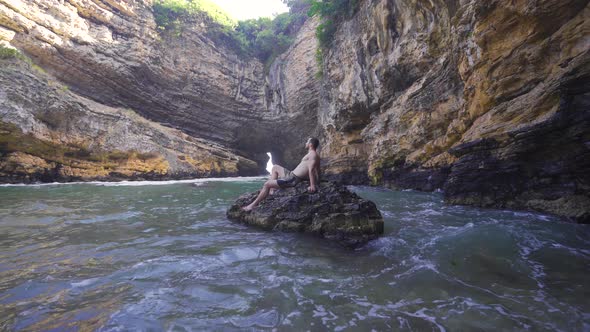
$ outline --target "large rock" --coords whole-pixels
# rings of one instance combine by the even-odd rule
[[[330,182],[322,182],[317,193],[307,193],[308,184],[304,182],[293,188],[289,188],[276,191],[274,195],[270,195],[251,212],[245,212],[241,208],[254,200],[259,192],[250,193],[240,196],[227,212],[227,218],[250,225],[258,226],[264,229],[291,232],[303,232],[318,235],[324,238],[336,241],[348,247],[358,247],[383,234],[384,226],[382,216],[374,203],[360,197],[343,186]]]

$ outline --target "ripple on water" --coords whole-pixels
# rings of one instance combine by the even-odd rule
[[[275,310],[261,310],[251,315],[243,317],[235,318],[230,319],[231,324],[236,327],[241,328],[251,328],[255,327],[262,328],[271,328],[277,326],[279,322],[279,313]]]
[[[294,330],[548,330],[581,331],[590,329],[590,306],[587,301],[590,267],[590,232],[586,226],[561,223],[553,217],[539,214],[444,205],[440,193],[403,192],[352,186],[359,194],[376,202],[385,219],[385,235],[358,251],[345,250],[317,239],[289,234],[269,233],[230,222],[225,218],[225,208],[241,193],[259,189],[262,179],[242,182],[173,182],[156,186],[149,184],[91,184],[0,188],[9,200],[0,210],[0,274],[0,303],[9,314],[5,324],[9,329],[42,329],[51,319],[56,329],[84,326],[103,331],[138,330]]]
[[[88,224],[104,222],[115,221],[123,221],[142,215],[142,213],[134,211],[126,211],[128,212],[115,213],[103,215],[97,215],[89,218],[85,218],[80,220],[73,220],[69,222],[75,223]]]
[[[254,260],[258,260],[270,257],[277,257],[276,253],[272,250],[267,248],[257,247],[259,248],[234,248],[225,250],[219,255],[219,259],[225,264],[230,264],[243,261]]]

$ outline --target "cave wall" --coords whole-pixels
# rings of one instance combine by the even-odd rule
[[[216,149],[220,147],[229,150],[240,163],[237,174],[234,167],[214,174],[236,174],[242,175],[263,174],[267,159],[266,152],[272,152],[276,162],[294,168],[299,159],[306,136],[317,133],[317,99],[319,82],[313,75],[317,67],[313,61],[316,47],[313,24],[305,26],[293,46],[267,69],[257,58],[240,56],[221,41],[209,38],[210,23],[206,16],[185,18],[179,31],[163,31],[156,26],[150,0],[139,0],[127,2],[98,0],[45,1],[41,0],[0,0],[0,42],[16,48],[27,57],[36,68],[42,68],[44,74],[63,85],[74,95],[91,100],[101,106],[129,110],[148,120],[171,129],[176,129],[192,138],[209,142]],[[7,102],[3,107],[3,121],[17,125],[22,130],[43,139],[48,137],[10,114],[16,114],[15,108],[27,108]],[[172,166],[169,172],[186,174],[186,170]],[[18,77],[6,77],[6,82],[19,85]],[[166,159],[173,165],[179,164],[177,158],[166,155]],[[113,149],[111,145],[91,144],[94,148]],[[29,108],[30,117],[44,110]],[[37,119],[38,128],[47,124]],[[311,75],[305,75],[298,70],[308,70]],[[94,141],[90,134],[85,140]],[[252,162],[258,165],[252,170]],[[49,97],[42,103],[49,103]],[[306,105],[302,100],[310,100]],[[33,70],[32,75],[40,74]]]
[[[179,31],[162,31],[156,27],[150,0],[128,2],[93,0],[48,1],[40,0],[1,0],[0,5],[0,42],[3,46],[16,48],[24,56],[0,60],[4,69],[0,94],[5,97],[0,108],[1,122],[17,126],[22,133],[52,144],[62,144],[68,135],[92,151],[133,150],[160,154],[167,162],[166,176],[175,177],[263,174],[267,159],[266,152],[271,150],[272,137],[278,134],[266,105],[264,64],[252,57],[241,58],[229,47],[208,37],[209,22],[206,16],[185,18]],[[171,148],[165,144],[129,144],[120,137],[132,137],[133,143],[142,139],[143,135],[129,135],[131,128],[105,129],[100,139],[91,131],[87,132],[75,122],[81,117],[92,118],[98,110],[108,109],[134,113],[140,118],[156,123],[166,131],[178,131],[190,141],[207,143],[200,145],[203,154],[212,154],[209,171],[204,166],[186,167],[185,147],[195,145],[190,143]],[[41,176],[19,172],[11,181],[31,181]],[[79,98],[93,102],[94,107],[87,107],[70,101]],[[46,134],[58,119],[64,122],[50,135]],[[52,174],[57,172],[44,166],[42,172]],[[54,85],[59,85],[62,92],[57,98]],[[9,157],[6,150],[2,157],[7,164]],[[199,153],[192,153],[195,159],[203,159]],[[5,173],[13,172],[14,167],[7,167]],[[108,173],[100,172],[96,178]]]
[[[577,220],[588,221],[590,201],[589,194],[588,95],[589,91],[590,9],[587,0],[553,1],[449,1],[383,0],[379,1],[363,1],[353,18],[340,24],[324,60],[318,114],[324,145],[322,152],[327,162],[326,172],[333,177],[394,187],[424,190],[444,189],[446,200],[453,203],[501,207],[527,208],[567,215]]]
[[[130,108],[148,119],[180,129],[191,135],[227,145],[235,143],[234,129],[254,117],[264,101],[260,83],[263,79],[263,65],[255,60],[240,60],[236,54],[204,37],[207,27],[198,17],[184,23],[179,35],[173,31],[161,31],[156,27],[150,1],[136,1],[128,2],[95,0],[43,1],[3,0],[0,7],[0,23],[10,43],[32,59],[36,64],[68,86],[73,92],[106,105]]]
[[[177,129],[167,127],[145,118],[128,108],[107,106],[77,94],[22,56],[0,60],[0,182],[5,183],[105,180],[147,179],[154,180],[202,177],[234,176],[246,174],[253,175],[259,174],[259,167],[255,161],[236,154],[233,150],[207,140],[193,137]]]

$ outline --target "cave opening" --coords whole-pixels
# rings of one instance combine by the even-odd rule
[[[269,159],[266,165],[266,169],[269,174],[271,173],[273,165],[272,159],[272,155],[271,152],[267,152],[266,154],[268,155]]]

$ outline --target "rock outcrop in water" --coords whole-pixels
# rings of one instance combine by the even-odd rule
[[[325,173],[334,180],[424,190],[443,189],[448,203],[531,209],[563,215],[582,222],[590,221],[590,6],[588,0],[503,1],[499,0],[362,0],[350,19],[340,22],[320,66],[316,60],[317,43],[314,34],[319,19],[309,19],[288,51],[278,57],[267,72],[257,59],[239,57],[231,48],[207,36],[207,19],[197,17],[184,23],[179,35],[163,34],[156,28],[150,1],[58,0],[0,0],[0,40],[17,48],[47,73],[23,68],[12,60],[1,59],[0,116],[6,137],[12,137],[15,125],[19,136],[41,140],[42,144],[69,146],[60,160],[49,160],[34,149],[19,147],[2,152],[0,165],[3,181],[30,178],[50,180],[57,174],[79,174],[58,179],[155,176],[166,177],[250,174],[263,170],[268,150],[279,163],[292,168],[307,135],[319,135]],[[95,156],[122,152],[132,157],[122,159],[99,157],[91,165],[75,151],[80,144]],[[154,158],[136,158],[137,154]]]
[[[295,187],[278,190],[273,194],[269,196],[250,212],[246,212],[240,209],[252,202],[257,196],[258,192],[249,193],[241,196],[226,212],[229,219],[270,230],[308,233],[338,242],[348,247],[358,247],[384,233],[384,224],[381,214],[373,202],[363,199],[343,186],[330,182],[321,182],[317,193],[307,193],[308,183],[302,182]]]

